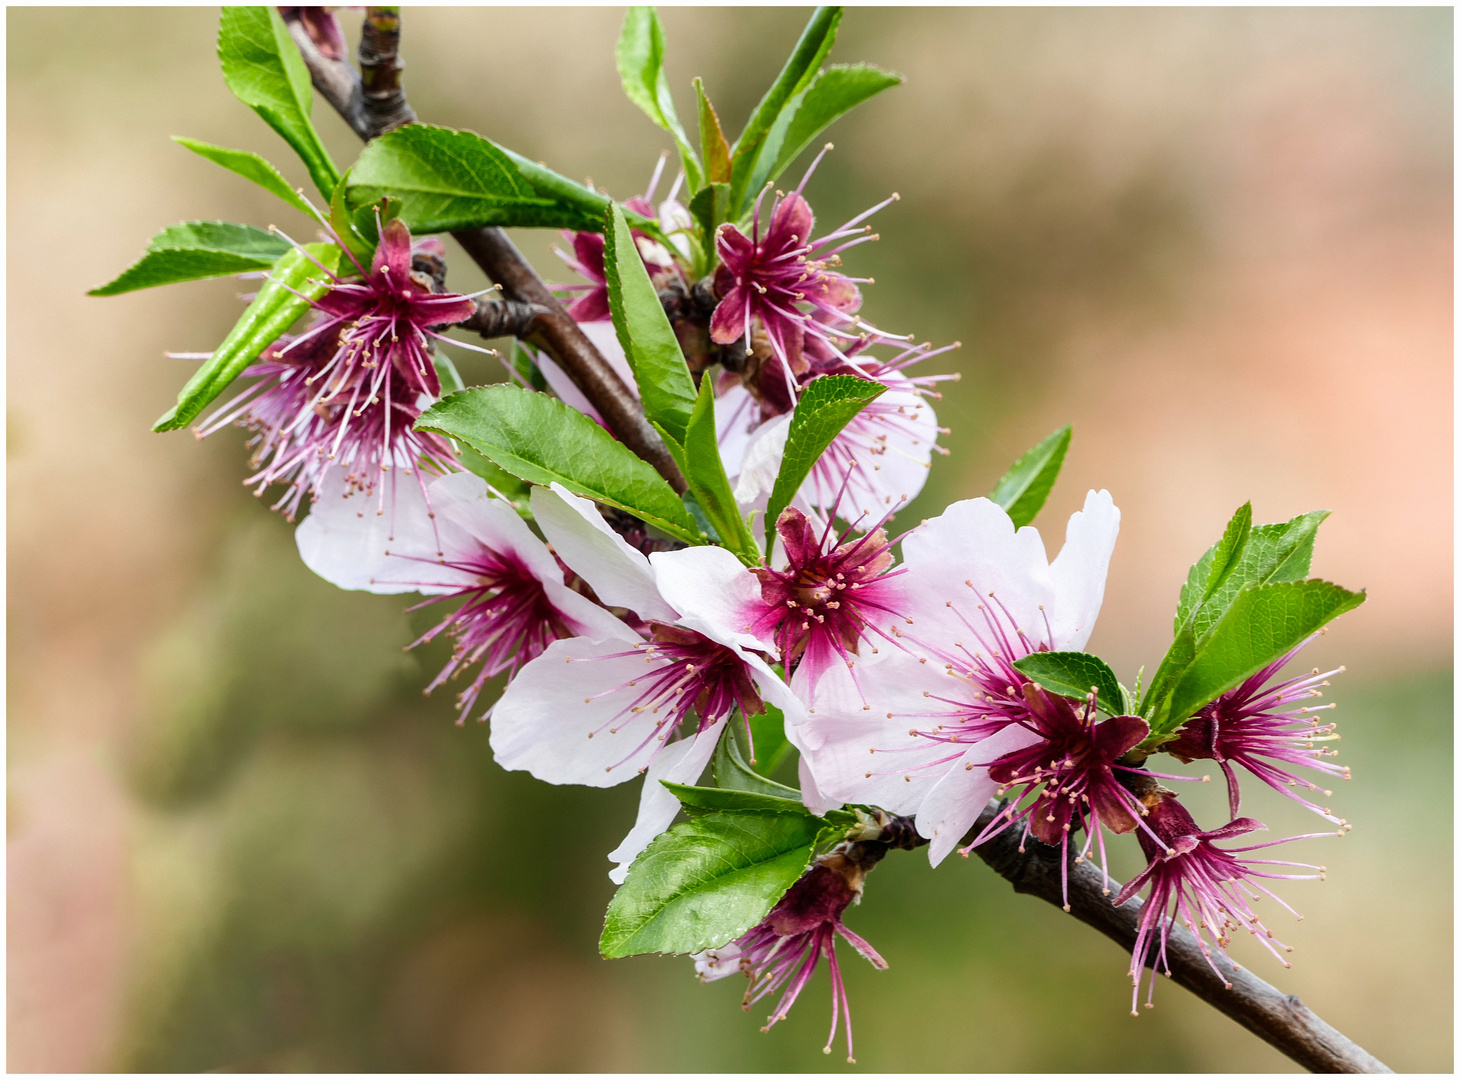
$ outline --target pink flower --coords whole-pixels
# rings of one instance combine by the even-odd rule
[[[1036,528],[1015,529],[1006,512],[985,498],[960,502],[912,530],[903,540],[902,611],[874,625],[900,647],[884,647],[843,669],[831,668],[808,700],[809,716],[798,733],[818,789],[830,798],[875,805],[897,814],[914,814],[935,866],[955,848],[1001,783],[989,774],[997,759],[1043,740],[1022,687],[1029,681],[1011,665],[1034,650],[1081,650],[1095,625],[1120,516],[1108,493],[1091,491],[1082,510],[1071,517],[1063,550],[1051,564]]]
[[[1133,831],[1146,810],[1117,774],[1117,770],[1134,771],[1116,763],[1147,736],[1150,727],[1136,716],[1116,716],[1096,724],[1093,701],[1088,701],[1078,710],[1067,700],[1025,680],[1019,688],[1029,709],[1015,722],[1038,737],[1037,741],[1003,754],[988,764],[988,777],[1002,785],[999,796],[1019,787],[1006,809],[963,849],[963,854],[1021,820],[1025,835],[1062,850],[1062,875],[1067,869],[1071,831],[1082,828],[1087,835],[1079,858],[1088,858],[1094,845],[1099,845],[1102,864],[1106,863],[1102,826],[1118,834]],[[1065,911],[1069,910],[1065,876]]]
[[[840,1016],[845,1015],[848,1062],[855,1065],[849,1002],[835,951],[835,938],[839,935],[878,969],[887,969],[887,963],[869,943],[847,928],[841,918],[847,907],[860,901],[866,868],[852,864],[845,854],[837,853],[824,857],[792,886],[760,924],[727,945],[694,955],[696,971],[702,981],[714,981],[740,971],[751,980],[742,1005],[748,1011],[753,1003],[785,987],[762,1033],[783,1020],[825,956],[832,981],[832,1026],[824,1051],[829,1054]]]
[[[1151,1007],[1158,964],[1171,974],[1166,952],[1171,922],[1178,917],[1197,938],[1212,970],[1225,979],[1210,957],[1213,947],[1225,957],[1232,930],[1247,930],[1286,967],[1292,966],[1277,950],[1293,951],[1275,938],[1254,913],[1249,901],[1265,895],[1296,916],[1296,912],[1256,879],[1305,880],[1323,877],[1324,868],[1300,863],[1244,858],[1237,856],[1301,837],[1238,848],[1222,849],[1213,844],[1266,827],[1252,818],[1239,818],[1216,830],[1200,831],[1186,809],[1170,794],[1156,794],[1146,819],[1151,831],[1136,834],[1149,861],[1147,867],[1121,890],[1114,903],[1125,904],[1149,882],[1151,891],[1143,907],[1130,970],[1133,981],[1132,1015],[1136,1015],[1142,968],[1149,964],[1152,970],[1146,1007]],[[1315,871],[1310,874],[1280,874],[1256,868],[1270,866],[1296,867]]]
[[[880,528],[853,539],[833,536],[830,523],[819,527],[793,506],[782,512],[776,528],[785,560],[779,570],[768,566],[751,571],[760,581],[760,596],[744,613],[753,634],[774,639],[788,670],[795,670],[791,685],[805,698],[813,694],[818,678],[834,664],[844,665],[866,645],[874,652],[883,635],[875,624],[898,615],[904,603],[886,534]]]
[[[433,328],[463,321],[475,311],[475,301],[461,295],[432,293],[429,281],[411,271],[411,238],[404,224],[395,219],[384,226],[371,271],[363,281],[333,277],[333,288],[313,304],[317,314],[310,328],[297,337],[276,342],[244,374],[261,380],[216,410],[198,429],[203,437],[233,422],[255,431],[253,459],[258,471],[245,482],[262,491],[274,482],[289,485],[277,504],[292,521],[306,492],[318,497],[325,472],[338,464],[352,487],[370,493],[389,469],[446,471],[455,458],[446,439],[413,431],[412,424],[441,388],[431,356],[432,340],[442,338]],[[383,495],[376,512],[384,513]]]
[[[620,864],[609,876],[622,883],[634,858],[674,817],[679,804],[659,780],[693,784],[707,765],[730,714],[755,715],[768,700],[793,720],[801,717],[800,703],[768,664],[775,659],[775,642],[741,628],[732,615],[760,584],[726,549],[706,546],[643,555],[609,527],[592,503],[557,486],[532,490],[532,515],[562,561],[582,578],[603,604],[632,613],[648,628],[648,639],[629,643],[582,637],[557,641],[519,671],[493,710],[491,744],[498,763],[508,770],[524,769],[546,782],[607,787],[646,774],[637,822],[611,859]]]
[[[433,480],[423,489],[408,483],[390,499],[390,514],[374,514],[336,469],[327,475],[321,497],[296,532],[296,541],[306,566],[339,587],[387,594],[418,592],[432,597],[423,606],[459,601],[459,606],[411,646],[426,643],[445,631],[454,641],[453,655],[426,692],[474,667],[477,672],[457,700],[463,721],[471,712],[486,681],[504,671],[512,675],[559,639],[570,638],[632,642],[639,636],[611,613],[567,585],[563,567],[505,500],[491,497],[484,481],[469,473],[456,472]]]
[[[813,214],[799,189],[776,201],[763,235],[757,207],[749,237],[730,224],[722,225],[717,235],[717,251],[722,262],[716,273],[716,289],[722,298],[711,317],[710,334],[712,341],[725,345],[743,339],[749,348],[755,323],[762,325],[794,400],[794,378],[808,370],[803,353],[809,337],[826,350],[837,351],[839,341],[855,340],[858,334],[839,329],[859,308],[862,300],[854,280],[829,269],[845,249],[872,238],[869,228],[858,228],[859,223],[897,198],[892,197],[819,240],[812,240]],[[815,318],[817,314],[828,317],[826,323]]]
[[[1299,785],[1331,797],[1332,792],[1286,770],[1281,764],[1301,765],[1335,777],[1349,780],[1349,769],[1323,760],[1336,756],[1338,751],[1321,746],[1339,739],[1334,724],[1321,724],[1314,714],[1333,709],[1334,705],[1294,705],[1323,695],[1317,687],[1329,685],[1326,679],[1345,670],[1341,667],[1321,674],[1315,667],[1310,674],[1269,685],[1276,675],[1318,634],[1314,635],[1200,711],[1179,730],[1177,739],[1160,748],[1183,761],[1215,759],[1227,777],[1231,813],[1235,818],[1240,806],[1240,789],[1231,762],[1236,762],[1276,790],[1338,825],[1343,821],[1289,789]]]

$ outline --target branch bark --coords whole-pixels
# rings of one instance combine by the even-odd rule
[[[639,401],[570,316],[502,229],[488,227],[453,233],[454,238],[492,280],[501,286],[505,299],[539,308],[526,341],[548,351],[585,395],[621,442],[658,471],[680,495],[688,488],[662,439],[647,421]],[[302,54],[316,89],[364,141],[417,118],[399,84],[399,17],[380,15],[393,9],[367,9],[366,30],[361,43],[360,58],[365,84],[347,63],[324,56],[297,21],[291,23],[291,33]]]
[[[1296,995],[1287,995],[1214,951],[1211,959],[1222,974],[1213,971],[1192,932],[1178,924],[1171,926],[1167,950],[1173,980],[1310,1071],[1340,1073],[1391,1073],[1388,1067],[1317,1016]],[[972,850],[1018,892],[1036,896],[1058,907],[1063,907],[1060,851],[1028,837],[1020,851],[1021,830],[1010,828]],[[1090,860],[1068,867],[1068,893],[1071,915],[1116,941],[1127,953],[1133,949],[1143,903],[1138,897],[1116,908],[1110,899],[1121,887],[1112,880],[1108,896],[1103,876]],[[977,836],[1005,806],[992,801],[965,838]]]

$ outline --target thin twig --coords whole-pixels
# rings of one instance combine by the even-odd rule
[[[1314,1014],[1296,995],[1286,995],[1214,950],[1211,959],[1221,974],[1213,970],[1194,935],[1178,923],[1170,927],[1166,954],[1173,980],[1312,1072],[1389,1073],[1393,1070]],[[1056,906],[1063,906],[1060,851],[1030,837],[1021,842],[1022,829],[1009,828],[972,851],[1014,886],[1015,891],[1036,896]],[[1143,903],[1137,897],[1118,907],[1111,902],[1121,885],[1107,881],[1089,860],[1068,866],[1068,895],[1071,915],[1116,941],[1127,953],[1133,949]],[[991,801],[965,839],[979,835],[1005,806]]]
[[[546,350],[563,368],[623,444],[656,469],[679,494],[688,488],[659,434],[650,426],[636,397],[566,311],[502,229],[489,227],[456,232],[452,235],[492,280],[502,287],[504,298],[540,309],[525,340]],[[306,30],[296,22],[290,27],[317,90],[364,141],[378,135],[366,106],[360,79],[346,62],[325,57],[309,38]],[[381,20],[371,32],[371,58],[385,56],[398,77],[399,19]],[[392,115],[414,117],[402,89]],[[362,63],[365,58],[365,43],[362,38]]]
[[[399,56],[400,16],[397,7],[367,7],[358,52],[362,92],[363,112],[372,137],[416,120],[416,114],[407,101],[400,79],[404,64]]]

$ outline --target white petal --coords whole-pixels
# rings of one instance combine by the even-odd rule
[[[660,594],[666,602],[680,613],[679,623],[725,645],[776,653],[774,639],[754,636],[750,628],[766,608],[759,580],[728,549],[707,545],[668,552],[654,552],[649,558]]]
[[[559,582],[547,581],[543,583],[547,599],[567,621],[576,635],[598,641],[616,641],[634,644],[642,640],[640,636],[619,618],[581,594]]]
[[[740,974],[741,947],[733,941],[726,945],[691,955],[697,976],[704,982],[714,981],[733,974]]]
[[[631,609],[643,620],[675,621],[676,612],[661,598],[649,560],[612,530],[592,502],[573,494],[555,482],[550,489],[534,487],[531,494],[531,506],[535,520],[564,562],[587,582],[604,604]]]
[[[801,488],[808,500],[825,510],[836,504],[836,516],[851,522],[863,518],[870,523],[916,497],[925,485],[938,432],[932,408],[904,377],[895,376],[884,380],[892,387],[849,423],[833,442],[821,467],[815,468]],[[850,460],[859,464],[847,482],[845,492],[837,502]]]
[[[680,805],[677,799],[660,781],[664,780],[684,784],[695,784],[709,762],[724,726],[723,718],[695,735],[663,747],[646,772],[636,822],[621,844],[607,857],[619,865],[608,875],[617,884],[623,884],[633,861],[653,839],[668,828],[676,815]]]
[[[991,737],[976,744],[951,766],[944,777],[928,792],[917,814],[916,824],[919,834],[929,839],[929,859],[935,867],[957,847],[1000,786],[988,776],[988,767],[1001,756],[1039,741],[1039,737],[1021,726],[1010,725]]]
[[[803,753],[798,763],[798,772],[802,802],[812,814],[822,815],[842,805],[842,800],[829,797],[822,793],[816,780],[809,759]]]
[[[756,503],[758,499],[771,493],[780,470],[788,437],[792,414],[788,413],[765,422],[751,434],[745,449],[738,479],[734,491],[734,497],[739,505],[746,506]]]
[[[329,469],[322,480],[320,496],[296,531],[296,543],[304,563],[319,576],[341,588],[385,594],[416,592],[427,594],[447,593],[474,581],[473,576],[441,565],[442,552],[458,552],[471,546],[468,539],[446,523],[431,520],[418,478],[395,470],[383,479],[385,499],[382,513],[378,495],[352,492],[344,479],[346,468],[339,466]]]
[[[1065,545],[1049,569],[1055,593],[1055,606],[1051,615],[1052,649],[1081,651],[1087,642],[1101,607],[1107,572],[1120,524],[1120,513],[1108,491],[1088,492],[1083,510],[1072,515],[1068,524]]]
[[[813,712],[797,732],[821,794],[847,802],[867,802],[900,814],[914,813],[946,767],[938,763],[959,753],[959,746],[910,734],[913,729],[926,730],[937,726],[939,718],[927,715],[952,708],[922,695],[925,688],[945,696],[956,696],[963,688],[931,663],[924,665],[896,650],[877,663],[857,666],[855,683],[846,668],[831,667],[818,684]]]
[[[521,517],[508,503],[489,494],[485,481],[471,473],[461,472],[442,477],[429,484],[428,493],[437,516],[458,526],[490,551],[511,556],[524,565],[540,581],[562,584],[563,576],[561,569],[542,541],[533,534]]]
[[[903,541],[905,573],[903,581],[914,625],[897,627],[919,642],[950,654],[957,652],[956,643],[961,642],[971,651],[987,650],[1019,656],[1036,646],[1050,643],[1046,614],[1053,614],[1054,591],[1044,548],[1037,529],[1027,526],[1016,531],[1006,512],[985,497],[953,503],[942,514],[919,525]]]
[[[554,641],[543,654],[521,668],[492,711],[490,743],[498,763],[507,770],[526,770],[548,783],[609,787],[633,778],[647,765],[673,731],[667,723],[655,730],[666,714],[629,711],[645,688],[643,682],[630,686],[663,664],[663,659],[648,664],[641,650],[626,650],[622,642],[595,643],[585,637]]]
[[[759,423],[760,409],[743,385],[737,383],[715,397],[714,406],[718,447],[727,476],[733,481],[739,475],[752,432]]]

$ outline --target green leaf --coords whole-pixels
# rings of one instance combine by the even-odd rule
[[[696,401],[695,387],[676,336],[648,274],[622,210],[613,203],[604,224],[605,247],[604,258],[609,303],[617,336],[639,387],[646,418],[664,430],[673,441],[682,446]]]
[[[781,466],[768,503],[765,520],[768,551],[777,518],[790,502],[820,456],[851,419],[886,390],[884,385],[850,375],[833,375],[814,379],[804,390],[793,413]]]
[[[293,249],[279,258],[260,290],[229,334],[179,393],[177,404],[156,422],[152,430],[160,432],[184,428],[268,347],[310,309],[310,300],[320,298],[333,284],[318,264],[336,273],[343,251],[333,243],[314,243]]]
[[[716,748],[712,766],[715,783],[719,788],[752,792],[800,801],[800,793],[795,789],[768,779],[747,764],[742,754],[736,734],[731,726],[727,724],[727,729]]]
[[[218,40],[218,52],[225,80],[233,94],[250,107],[292,147],[304,163],[321,195],[328,200],[340,176],[310,119],[312,108],[311,78],[285,24],[273,7],[223,7]]]
[[[294,189],[274,166],[258,154],[214,145],[184,137],[173,136],[173,140],[193,152],[255,183],[314,220],[318,220],[316,212],[304,198]]]
[[[825,822],[803,813],[725,812],[708,813],[677,825],[655,839],[633,863],[627,879],[609,905],[599,949],[608,958],[650,953],[692,953],[726,944],[758,923],[806,870],[812,858],[812,846]]]
[[[774,156],[763,180],[751,190],[757,190],[766,180],[776,180],[813,141],[832,123],[853,108],[884,90],[903,82],[902,76],[865,64],[852,65],[834,65],[821,72],[801,96],[792,113],[789,107],[790,120],[778,142],[769,139],[761,161]]]
[[[507,148],[491,144],[513,163],[539,196],[552,199],[556,208],[554,212],[558,219],[550,224],[554,227],[568,228],[581,231],[600,232],[604,226],[605,216],[611,202],[610,198],[562,175]],[[633,227],[662,240],[663,236],[657,220],[627,210],[626,215]]]
[[[161,285],[268,269],[291,248],[289,243],[273,233],[247,224],[198,221],[170,226],[151,240],[142,258],[112,281],[89,292],[91,296],[109,296]]]
[[[1198,637],[1207,632],[1222,616],[1231,605],[1240,591],[1250,586],[1305,579],[1308,575],[1317,529],[1330,511],[1315,511],[1295,517],[1287,522],[1252,527],[1246,542],[1221,578],[1210,583],[1206,597],[1193,618],[1193,629]]]
[[[342,240],[362,269],[370,268],[379,239],[378,227],[373,213],[365,213],[348,205],[347,192],[350,181],[350,170],[346,170],[331,196],[330,203],[330,224],[338,238]]]
[[[716,231],[721,223],[729,219],[729,185],[722,183],[710,183],[691,199],[688,208],[699,229],[698,240],[706,273],[716,260]]]
[[[421,124],[412,124],[390,131],[369,143],[351,169],[348,198],[353,208],[368,204],[388,195],[401,199],[401,217],[414,233],[444,232],[487,226],[533,226],[572,227],[580,220],[576,210],[562,206],[557,199],[540,195],[511,158],[488,140],[471,132]]]
[[[701,151],[704,160],[705,182],[709,184],[718,183],[728,184],[731,179],[730,149],[716,112],[704,91],[702,80],[697,77],[692,81],[696,93]]]
[[[696,545],[705,541],[673,489],[646,463],[583,414],[544,394],[506,383],[460,391],[436,403],[417,420],[416,429],[435,431],[459,440],[521,479],[544,487],[558,481],[575,494],[623,509],[677,539]]]
[[[747,811],[765,813],[797,813],[812,817],[799,800],[795,799],[738,790],[689,786],[667,781],[659,781],[662,785],[674,793],[690,816],[697,816],[704,813],[730,811]]]
[[[739,218],[760,188],[751,186],[759,158],[764,150],[768,135],[792,99],[808,87],[833,46],[843,9],[839,7],[819,7],[815,11],[782,71],[756,108],[732,150],[732,188],[731,195],[732,217]]]
[[[517,339],[513,338],[510,346],[509,365],[521,378],[525,384],[538,391],[547,391],[548,387],[545,377],[529,352]]]
[[[1109,715],[1123,715],[1125,708],[1125,697],[1114,673],[1104,661],[1091,654],[1080,652],[1035,652],[1016,660],[1013,666],[1047,690],[1066,697],[1084,700],[1093,687],[1096,691],[1098,708]]]
[[[706,378],[701,381],[700,391],[682,446],[676,444],[667,430],[656,423],[689,486],[690,491],[711,525],[721,544],[731,550],[749,566],[759,565],[761,553],[740,511],[720,457],[715,423],[713,380]]]
[[[1072,432],[1071,425],[1067,424],[1043,440],[1019,459],[994,487],[989,498],[1006,510],[1017,528],[1031,523],[1044,504],[1057,478],[1070,443]]]
[[[1153,677],[1144,697],[1143,711],[1167,697],[1196,652],[1198,642],[1220,621],[1242,590],[1256,585],[1301,580],[1308,575],[1317,528],[1330,512],[1316,511],[1294,517],[1289,522],[1250,526],[1250,504],[1238,509],[1221,538],[1191,569],[1179,601],[1173,642]]]
[[[1210,633],[1198,645],[1191,663],[1185,667],[1166,706],[1152,725],[1152,735],[1166,735],[1202,707],[1273,662],[1337,616],[1358,606],[1366,599],[1364,592],[1351,592],[1324,580],[1309,580],[1247,587],[1239,594]]]
[[[664,68],[665,42],[663,28],[653,7],[631,6],[626,14],[616,50],[617,65],[625,95],[656,124],[672,135],[679,150],[689,190],[697,191],[703,182],[703,173],[696,155],[677,117]]]

